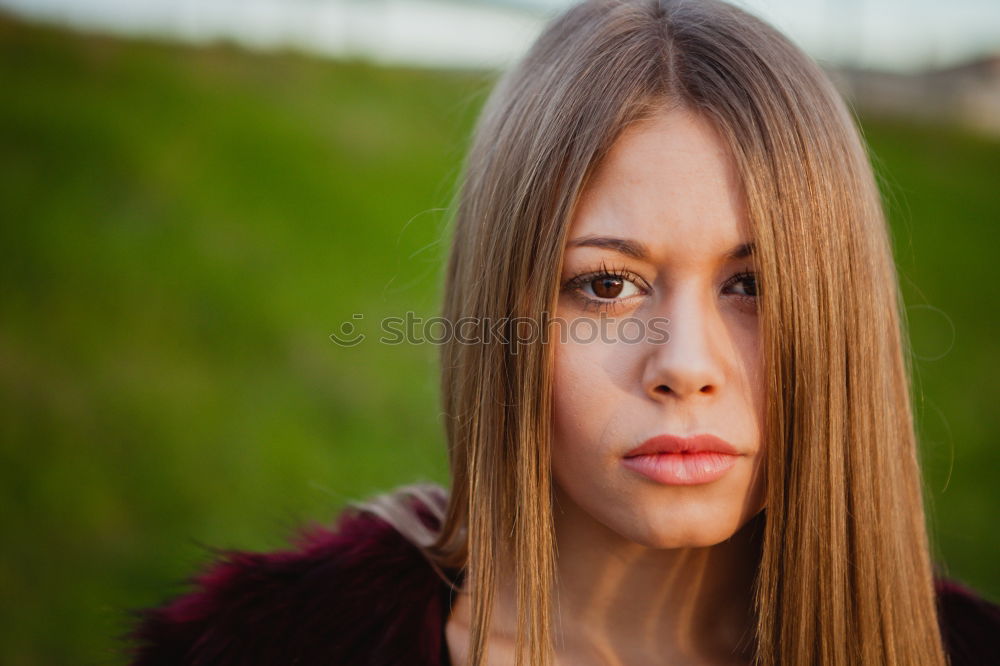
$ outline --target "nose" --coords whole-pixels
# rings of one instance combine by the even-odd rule
[[[691,399],[694,395],[716,395],[722,386],[725,364],[721,354],[724,332],[720,314],[707,297],[690,288],[676,291],[662,310],[669,319],[666,340],[648,341],[643,372],[643,385],[647,394],[658,401],[672,395],[675,399]]]

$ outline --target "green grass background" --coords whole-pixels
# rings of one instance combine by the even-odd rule
[[[331,521],[346,501],[421,478],[446,482],[446,461],[438,412],[435,355],[431,345],[337,347],[327,337],[354,313],[365,313],[359,328],[370,333],[382,315],[435,315],[439,296],[444,215],[475,116],[492,82],[491,75],[430,72],[315,59],[293,53],[253,54],[223,45],[197,48],[69,33],[0,18],[0,515],[0,664],[123,664],[115,649],[126,609],[160,603],[205,556],[200,545],[262,549],[281,547],[295,526],[308,520]],[[953,574],[995,599],[1000,597],[1000,536],[992,523],[1000,505],[997,324],[996,227],[1000,217],[1000,143],[953,130],[870,118],[863,122],[890,199],[895,240],[913,329],[920,400],[917,405],[937,552]]]

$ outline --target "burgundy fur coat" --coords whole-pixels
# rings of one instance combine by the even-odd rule
[[[317,527],[303,532],[293,550],[268,553],[225,551],[194,580],[195,589],[162,606],[136,612],[135,624],[129,636],[132,666],[339,665],[361,666],[450,665],[444,631],[452,596],[451,587],[435,572],[418,549],[386,521],[369,513],[345,512],[334,529]],[[953,581],[937,581],[941,629],[953,666],[1000,664],[1000,608]],[[419,504],[424,523],[433,528],[436,519]],[[462,584],[460,571],[443,572],[456,585]]]

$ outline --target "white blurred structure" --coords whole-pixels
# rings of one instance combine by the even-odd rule
[[[549,18],[575,0],[0,0],[0,7],[26,17],[80,28],[140,35],[164,36],[194,42],[233,41],[257,50],[290,47],[334,57],[358,57],[379,63],[423,66],[500,69],[517,60],[542,29]],[[954,0],[946,4],[928,0],[729,0],[773,23],[831,70],[844,91],[860,109],[958,122],[1000,135],[1000,56],[981,56],[985,52],[1000,53],[1000,0]]]
[[[24,16],[87,28],[139,34],[166,35],[194,42],[223,38],[257,48],[292,46],[325,54],[358,56],[379,62],[442,67],[503,67],[522,53],[550,16],[579,0],[0,0],[0,5]],[[729,0],[771,22],[821,61],[871,68],[911,71],[959,62],[1000,47],[1000,0],[831,0]]]
[[[292,47],[325,55],[360,57],[382,64],[401,64],[434,67],[501,68],[523,53],[541,30],[547,15],[515,5],[437,0],[0,0],[0,5],[22,16],[83,28],[137,35],[167,36],[193,42],[206,42],[223,39],[258,49]]]
[[[910,74],[849,68],[841,68],[831,72],[841,90],[859,110],[887,115],[912,117],[933,121],[953,122],[984,132],[1000,136],[1000,53],[953,66]]]

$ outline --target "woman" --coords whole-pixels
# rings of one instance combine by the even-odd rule
[[[284,554],[228,553],[200,576],[195,591],[141,615],[134,664],[486,664],[919,664],[996,663],[1000,610],[954,583],[934,578],[927,540],[910,402],[908,356],[890,244],[873,175],[851,116],[823,72],[772,27],[719,1],[583,2],[552,22],[520,64],[504,76],[483,110],[458,200],[443,314],[452,322],[507,322],[498,337],[453,337],[442,347],[442,386],[452,477],[450,492],[427,486],[405,487],[344,514],[335,530],[315,529]]]

